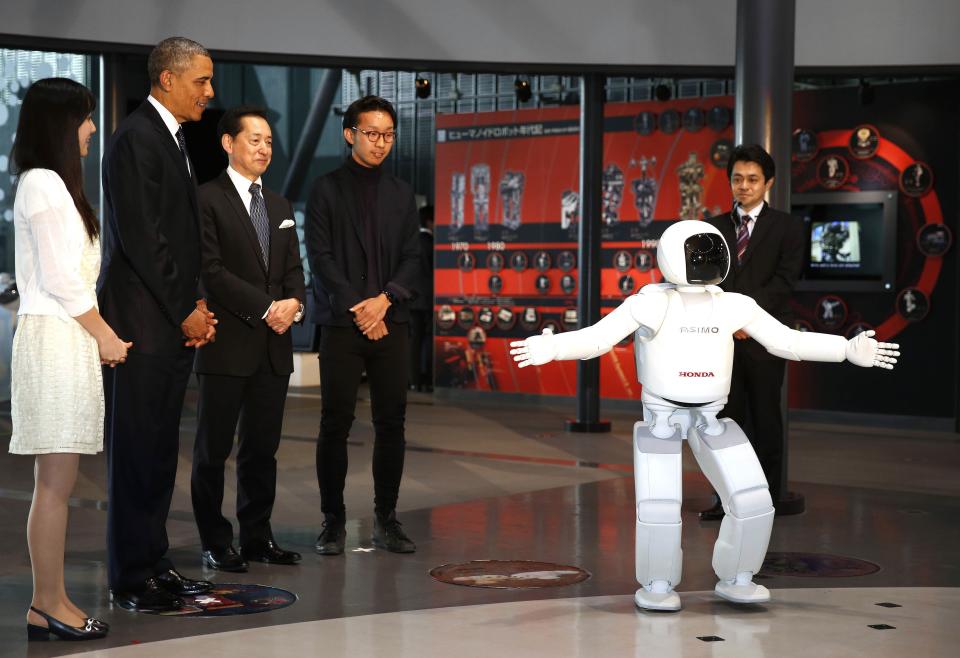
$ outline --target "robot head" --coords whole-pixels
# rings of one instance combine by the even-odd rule
[[[671,225],[660,238],[657,250],[658,265],[666,281],[679,285],[716,285],[725,278],[729,270],[730,258],[727,246],[719,230],[706,222],[697,220],[683,220]]]

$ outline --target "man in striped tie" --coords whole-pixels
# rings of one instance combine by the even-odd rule
[[[195,366],[199,383],[198,424],[191,481],[192,502],[202,544],[202,560],[208,568],[225,571],[245,571],[250,561],[278,564],[296,564],[301,555],[280,548],[274,540],[270,523],[276,484],[276,452],[279,445],[286,392],[293,365],[290,325],[302,319],[305,296],[304,277],[291,202],[263,187],[262,177],[272,158],[272,132],[263,108],[243,106],[227,110],[217,127],[230,164],[220,176],[198,189],[202,234],[201,280],[209,305],[220,319],[218,340],[199,349]],[[235,431],[238,435],[237,470],[237,513],[240,551],[235,550],[233,528],[221,511],[224,488],[224,464],[231,451]]]
[[[788,326],[792,324],[789,300],[802,267],[804,241],[802,222],[789,214],[770,208],[764,199],[774,183],[775,167],[773,159],[760,145],[737,146],[731,155],[727,170],[734,202],[732,211],[706,220],[720,230],[734,255],[728,276],[720,285],[723,290],[748,295],[763,309]],[[785,361],[770,354],[758,342],[737,331],[731,388],[726,406],[717,416],[731,418],[745,430],[757,454],[767,479],[775,507],[787,489],[781,475],[784,446],[780,396],[785,370]],[[720,520],[724,514],[718,498],[713,507],[699,513],[702,520]]]

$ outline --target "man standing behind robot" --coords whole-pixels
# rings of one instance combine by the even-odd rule
[[[270,522],[276,487],[276,452],[279,445],[287,387],[293,366],[290,326],[302,318],[305,298],[304,279],[291,203],[263,186],[262,177],[272,160],[272,131],[262,108],[243,106],[226,111],[217,128],[230,165],[218,178],[198,188],[202,230],[202,281],[211,309],[221,321],[219,340],[199,349],[195,366],[200,386],[197,429],[191,482],[192,502],[203,548],[202,558],[206,566],[223,571],[245,571],[249,560],[274,564],[295,564],[301,555],[278,547],[273,538]],[[225,462],[230,453],[239,419],[237,486],[240,556],[234,551],[232,526],[222,513]]]
[[[732,212],[705,220],[720,230],[732,252],[730,273],[720,285],[724,291],[741,293],[754,299],[760,307],[784,324],[791,325],[789,299],[801,271],[804,240],[800,221],[789,214],[770,208],[764,199],[774,183],[775,165],[771,156],[759,145],[740,145],[734,149],[728,164],[727,171],[735,203]],[[783,453],[783,422],[780,404],[780,395],[787,362],[771,354],[741,330],[735,333],[735,350],[731,388],[726,406],[718,416],[732,418],[748,435],[764,471],[775,506],[785,492],[787,483],[781,481]],[[712,508],[702,511],[700,517],[704,520],[720,520],[724,513],[718,499]]]
[[[404,430],[408,369],[408,302],[415,298],[419,271],[419,220],[413,193],[409,185],[381,168],[396,141],[396,112],[388,100],[368,95],[352,103],[343,116],[343,137],[352,150],[344,166],[316,180],[307,205],[305,228],[306,248],[314,278],[317,307],[314,320],[321,325],[320,358],[322,407],[320,432],[317,448],[317,473],[325,522],[315,547],[321,555],[337,555],[344,551],[346,513],[343,496],[347,467],[346,441],[353,422],[360,378],[365,369],[368,377],[375,437],[373,460],[375,499],[374,546],[398,553],[414,552],[415,546],[401,528],[395,513],[403,467],[405,445]]]

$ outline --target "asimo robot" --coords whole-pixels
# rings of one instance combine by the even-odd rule
[[[729,418],[717,419],[729,393],[734,349],[733,333],[741,329],[773,354],[786,359],[832,362],[848,361],[859,366],[892,369],[899,355],[897,344],[876,341],[871,330],[847,340],[839,336],[791,330],[761,309],[751,297],[723,291],[717,286],[729,272],[730,253],[719,230],[704,222],[691,220],[674,223],[664,232],[657,249],[659,266],[667,283],[647,285],[596,324],[580,330],[555,335],[549,332],[512,343],[511,353],[521,368],[557,360],[590,359],[604,354],[625,337],[634,332],[638,376],[642,387],[643,421],[634,425],[634,469],[636,500],[636,578],[641,587],[634,596],[638,608],[671,611],[680,610],[680,598],[674,590],[681,580],[681,446],[686,439],[702,471],[718,493],[725,513],[713,553],[712,566],[719,579],[715,593],[731,602],[751,604],[769,601],[769,589],[753,582],[767,550],[775,513],[765,476],[753,449],[742,429]]]

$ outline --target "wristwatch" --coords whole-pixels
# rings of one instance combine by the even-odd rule
[[[387,290],[383,290],[381,294],[384,294],[390,303],[393,304],[397,303],[397,297],[391,292]]]
[[[299,323],[303,318],[305,308],[303,303],[300,303],[298,310],[295,314],[293,320],[295,323]]]

